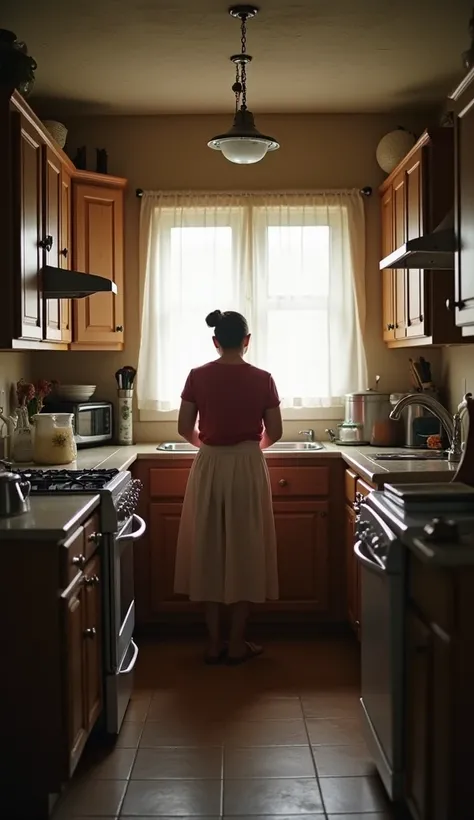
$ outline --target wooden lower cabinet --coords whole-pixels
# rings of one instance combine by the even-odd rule
[[[355,632],[359,635],[360,629],[360,568],[354,552],[356,514],[353,505],[346,504],[345,511],[345,522],[346,526],[345,535],[345,556],[347,607],[347,615],[349,623]]]
[[[43,541],[25,540],[2,541],[2,576],[4,580],[0,597],[0,617],[8,626],[4,640],[5,667],[9,671],[2,684],[2,742],[8,750],[0,768],[0,788],[2,795],[2,815],[12,820],[22,820],[26,817],[45,820],[49,817],[48,795],[59,792],[76,768],[89,735],[99,719],[103,708],[101,564],[96,542],[88,542],[87,533],[97,531],[97,518],[93,516],[83,526],[79,526],[65,543]],[[80,556],[85,556],[87,563],[81,568]],[[11,584],[11,578],[18,578],[18,584]]]
[[[72,587],[63,600],[64,608],[63,616],[65,629],[64,646],[65,678],[67,690],[66,696],[67,730],[66,742],[68,759],[67,775],[72,776],[84,748],[88,735],[88,722],[86,698],[86,650],[84,638],[85,620],[85,596],[81,573],[79,573]]]
[[[325,611],[328,604],[328,501],[274,501],[274,510],[277,544],[279,587],[279,600],[265,604],[266,610],[308,610]]]
[[[470,752],[474,730],[474,707],[472,695],[472,681],[474,677],[474,639],[472,635],[474,570],[471,566],[455,568],[433,567],[409,554],[408,603],[406,617],[405,666],[405,716],[406,800],[413,820],[470,820],[473,814],[474,790]]]
[[[337,472],[338,490],[342,501],[343,489],[343,470],[334,462],[335,468],[320,460],[312,462],[305,458],[303,462],[272,460],[269,471],[274,497],[273,503],[277,540],[280,598],[255,607],[256,617],[311,615],[316,618],[339,620],[342,608],[338,589],[342,585],[340,567],[343,560],[342,537],[342,517],[330,497],[333,478]],[[191,615],[202,610],[202,606],[174,593],[174,580],[177,542],[182,506],[190,464],[182,460],[173,463],[139,460],[134,466],[134,475],[142,480],[144,487],[139,513],[148,521],[148,532],[135,552],[135,575],[138,622],[145,625],[177,615]]]

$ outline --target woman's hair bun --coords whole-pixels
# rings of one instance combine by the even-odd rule
[[[220,310],[216,310],[207,315],[205,322],[210,328],[215,328],[223,318],[223,314]]]

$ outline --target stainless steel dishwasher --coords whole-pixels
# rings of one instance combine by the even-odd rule
[[[403,649],[404,623],[405,549],[399,539],[370,505],[370,497],[361,505],[354,550],[360,565],[361,589],[361,701],[366,739],[371,754],[388,794],[392,800],[398,800],[403,794]]]

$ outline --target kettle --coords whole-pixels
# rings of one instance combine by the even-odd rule
[[[22,479],[21,474],[6,471],[0,472],[0,517],[9,517],[23,514],[29,510],[29,496],[31,488],[30,482]]]

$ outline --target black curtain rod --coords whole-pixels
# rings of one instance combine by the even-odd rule
[[[362,188],[361,188],[359,192],[362,196],[367,197],[367,198],[371,196],[373,192],[373,190],[371,186],[366,186]],[[137,198],[142,198],[144,193],[144,190],[140,188],[137,188],[135,193]]]

